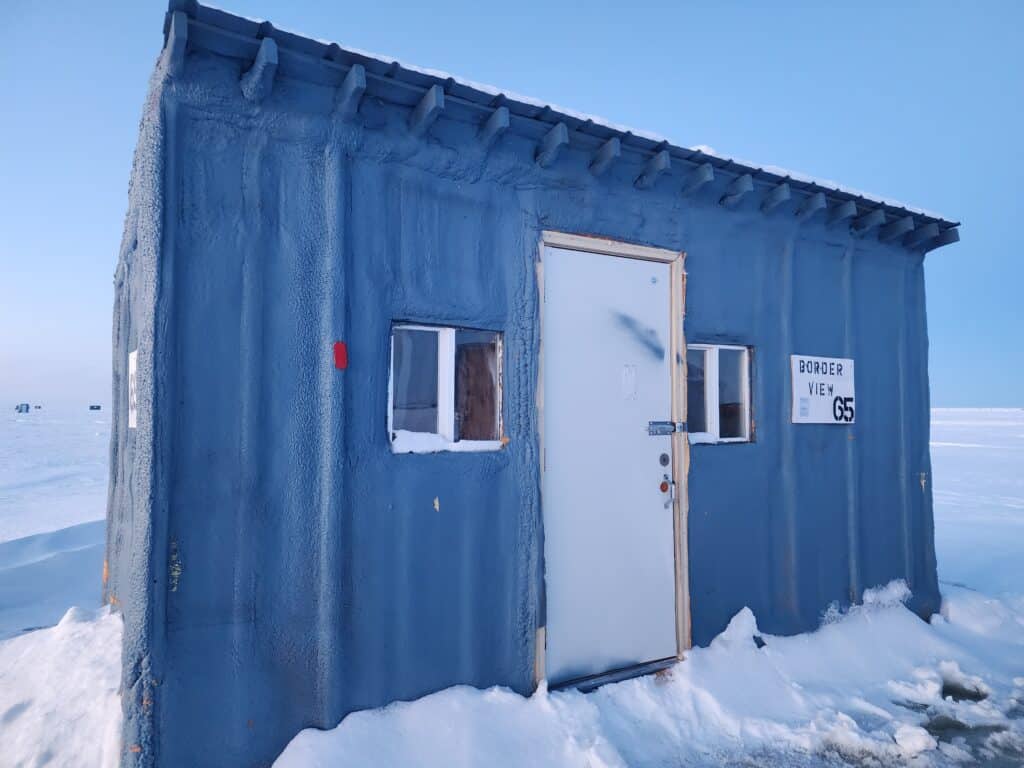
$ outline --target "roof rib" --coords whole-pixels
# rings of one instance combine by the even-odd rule
[[[353,73],[368,94],[415,111],[431,93],[440,95],[445,117],[476,124],[490,141],[506,129],[535,140],[541,145],[538,156],[553,163],[556,152],[567,145],[595,156],[615,145],[617,156],[632,155],[647,171],[640,188],[650,187],[654,177],[670,165],[679,167],[684,181],[680,194],[694,194],[711,180],[723,179],[729,188],[746,185],[749,178],[765,212],[784,202],[778,190],[786,185],[796,215],[804,220],[819,210],[824,196],[826,221],[849,223],[850,219],[882,225],[883,239],[924,252],[958,240],[959,223],[923,210],[868,195],[782,169],[762,167],[717,155],[711,150],[674,145],[663,138],[638,132],[604,121],[442,73],[414,67],[376,55],[309,38],[189,0],[170,0],[165,23],[165,40],[175,47],[175,71],[180,71],[184,51],[183,36],[187,35],[188,50],[201,50],[245,61],[247,70],[257,58],[264,38],[271,38],[276,45],[278,58],[276,75],[352,91]],[[913,227],[902,239],[889,236],[909,224],[890,227],[887,223],[909,220]],[[543,147],[562,135],[566,130],[568,142]],[[915,232],[929,235],[937,229],[939,234],[929,237],[914,237]],[[187,21],[187,31],[180,30],[183,19]],[[358,99],[346,107],[358,109]],[[502,124],[496,131],[494,119]]]

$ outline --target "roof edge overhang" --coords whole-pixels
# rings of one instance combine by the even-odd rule
[[[923,253],[959,241],[959,223],[928,211],[889,201],[771,166],[759,166],[716,154],[707,148],[691,148],[673,144],[666,139],[438,72],[415,67],[382,57],[278,29],[269,22],[259,22],[190,0],[170,0],[164,26],[165,49],[171,56],[171,73],[182,66],[186,50],[201,50],[246,62],[241,88],[248,98],[262,99],[276,75],[339,89],[342,100],[355,101],[345,111],[354,112],[363,94],[412,109],[410,130],[423,133],[440,114],[479,126],[481,141],[491,141],[507,129],[537,142],[537,163],[547,166],[567,146],[593,154],[591,168],[597,175],[620,156],[630,155],[644,166],[635,186],[647,189],[664,170],[673,165],[683,170],[685,179],[679,194],[690,195],[715,178],[728,183],[719,203],[728,208],[750,193],[761,197],[760,209],[767,212],[784,202],[795,207],[794,215],[807,219],[820,213],[829,225],[846,226],[858,237],[876,236],[880,240]]]

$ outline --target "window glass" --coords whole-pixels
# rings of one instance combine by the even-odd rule
[[[728,349],[718,349],[719,434],[719,438],[745,438],[745,417],[744,394],[744,350]]]
[[[688,431],[692,433],[702,433],[708,431],[706,412],[705,372],[705,360],[706,352],[702,350],[687,350],[687,423]]]
[[[439,326],[409,325],[392,326],[392,365],[390,381],[390,443],[394,453],[425,453],[441,451],[480,451],[499,450],[503,447],[501,418],[502,334],[498,332]]]
[[[455,428],[456,440],[500,440],[499,395],[499,333],[459,329],[455,332]]]
[[[392,429],[432,433],[438,431],[438,332],[427,330],[396,328],[393,332],[393,408]]]

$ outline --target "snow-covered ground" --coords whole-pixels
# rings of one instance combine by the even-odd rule
[[[466,688],[450,689],[414,702],[349,716],[333,732],[306,731],[297,736],[275,764],[277,768],[304,768],[348,765],[421,766],[584,767],[724,765],[949,765],[973,757],[1017,766],[1024,757],[1020,702],[1024,697],[1024,666],[1021,617],[967,591],[954,597],[949,621],[937,618],[930,627],[901,606],[902,585],[894,584],[866,596],[871,604],[836,618],[813,634],[787,638],[763,636],[766,645],[759,650],[752,637],[760,633],[750,611],[740,612],[721,636],[667,673],[605,687],[592,694],[540,692],[527,700],[500,689],[481,692]]]
[[[56,626],[27,633],[0,643],[0,766],[70,766],[113,768],[117,767],[120,748],[121,705],[119,696],[121,620],[107,609],[70,608]]]
[[[865,765],[1024,765],[1024,410],[934,410],[932,444],[937,552],[945,606],[928,625],[902,607],[903,584],[881,585],[846,615],[828,614],[818,632],[789,638],[761,635],[750,611],[741,612],[709,648],[693,650],[684,663],[658,675],[605,687],[589,695],[541,691],[527,699],[502,689],[453,688],[416,701],[351,715],[332,731],[303,731],[274,764],[280,768],[351,765],[396,766],[510,766]],[[0,639],[0,688],[0,765],[105,766],[114,759],[119,718],[116,692],[120,661],[120,620],[99,606],[104,516],[108,418],[83,411],[0,417]],[[83,607],[60,618],[72,603]]]

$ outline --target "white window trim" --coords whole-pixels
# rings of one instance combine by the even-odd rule
[[[389,440],[393,453],[477,452],[501,450],[505,444],[502,440],[455,440],[455,335],[457,328],[453,327],[400,323],[392,326],[390,337],[387,424]],[[430,433],[393,429],[394,398],[394,333],[398,330],[414,330],[438,333],[438,432]],[[496,403],[499,431],[501,431],[503,386],[502,375],[502,337],[499,332],[497,355],[498,374]]]
[[[738,345],[688,344],[687,351],[703,351],[705,355],[705,374],[704,379],[706,420],[707,432],[689,432],[690,444],[750,443],[751,428],[750,417],[751,406],[750,397],[750,348]],[[740,351],[744,353],[742,358],[741,391],[744,409],[743,418],[743,436],[720,438],[719,378],[718,352],[723,349]]]

